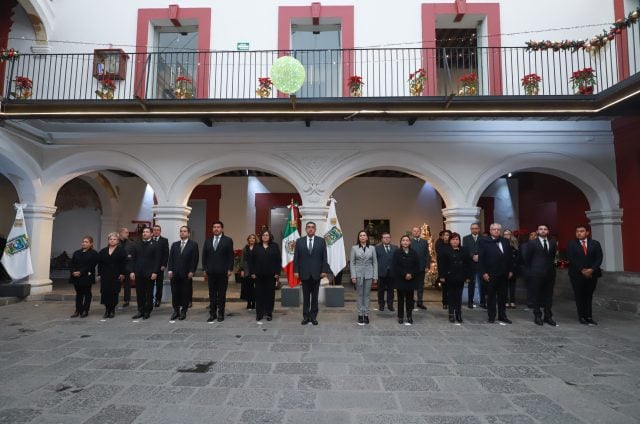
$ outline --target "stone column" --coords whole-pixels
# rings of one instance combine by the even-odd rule
[[[188,225],[188,218],[191,212],[191,207],[182,205],[154,205],[152,209],[154,214],[155,222],[162,227],[162,236],[168,239],[169,247],[170,249],[172,243],[179,240],[179,230],[181,226]],[[171,299],[171,288],[166,271],[164,275],[163,292],[162,300],[166,301]]]
[[[23,209],[25,222],[30,240],[30,249],[33,269],[34,273],[28,277],[28,282],[31,286],[31,294],[40,294],[52,291],[52,282],[50,278],[50,266],[52,242],[52,235],[54,215],[57,208],[54,206],[39,204],[29,204]]]
[[[316,223],[316,235],[321,236],[325,233],[325,224],[327,217],[329,207],[324,204],[316,204],[308,205],[304,203],[304,197],[303,199],[303,205],[299,207],[302,222],[301,229],[301,236],[306,236],[305,227],[307,222],[312,221]]]
[[[447,229],[453,232],[458,232],[461,236],[461,238],[470,233],[470,225],[475,222],[478,222],[480,213],[480,208],[475,206],[470,207],[455,207],[442,209],[442,213],[445,220],[445,224]],[[434,240],[438,238],[438,234],[432,234]]]
[[[590,221],[592,238],[600,242],[602,246],[604,256],[602,269],[606,271],[624,271],[621,225],[622,225],[623,209],[611,209],[613,210],[586,211],[586,215]]]
[[[95,241],[94,248],[98,251],[103,247],[107,246],[108,240],[108,234],[112,232],[118,232],[118,222],[116,217],[112,216],[101,216],[101,224],[100,239]]]

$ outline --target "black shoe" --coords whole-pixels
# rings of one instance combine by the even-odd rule
[[[394,312],[395,310],[393,306],[391,305],[389,305],[388,308],[389,311]]]
[[[207,320],[208,323],[212,323],[212,322],[216,321],[217,318],[216,315],[210,315],[208,319]]]
[[[143,314],[145,315],[141,318],[144,320],[146,320],[150,318],[150,314],[148,312],[147,314]]]
[[[495,318],[489,318],[488,321],[490,323],[495,323]]]
[[[124,301],[122,307],[128,307],[130,303],[129,301]]]
[[[311,322],[309,318],[304,318],[301,322],[302,325],[306,325]]]
[[[115,312],[113,311],[112,310],[109,314],[108,318],[114,318],[115,316]]]
[[[384,311],[385,308],[384,305],[380,305],[379,307],[379,311]]]
[[[267,321],[272,321],[273,317],[272,319],[272,315],[267,315],[266,318]]]
[[[557,326],[557,323],[551,318],[545,318],[544,321],[546,323],[549,325],[553,326]]]
[[[218,322],[223,322],[225,318],[224,315],[219,315],[218,318]]]
[[[443,308],[441,309],[446,310],[448,309],[448,305],[447,304],[443,304]]]
[[[176,311],[174,311],[171,316],[170,319],[172,321],[177,320],[175,319],[179,318],[179,313]]]
[[[368,324],[370,323],[369,318],[368,316],[364,316],[364,324]]]
[[[143,317],[143,314],[140,312],[139,312],[133,316],[132,315],[132,319],[139,319]]]
[[[157,300],[156,300],[154,304],[154,307],[160,307],[161,302]]]
[[[358,317],[357,323],[360,325],[364,325],[363,315],[362,317],[361,315],[359,316]]]
[[[407,321],[409,324],[413,324],[413,320],[412,317],[408,317],[410,318],[407,318]]]
[[[468,303],[468,309],[473,309],[475,308],[475,304],[474,306],[473,302],[469,302],[471,303]]]
[[[580,316],[579,321],[581,324],[588,325],[589,323],[586,318],[582,317],[581,318]]]
[[[402,318],[398,318],[398,322],[399,324],[403,324],[404,323],[404,319]]]
[[[591,325],[598,325],[596,321],[595,321],[591,318],[586,318],[586,322]]]
[[[509,324],[512,324],[512,321],[506,317],[502,317],[502,318],[497,319],[501,322]]]
[[[487,305],[484,303],[480,303],[480,308],[485,309],[487,309]]]
[[[418,303],[417,306],[418,309],[421,309],[425,310],[428,308],[422,303]]]
[[[263,318],[264,317],[256,317],[256,321],[259,323],[261,323],[261,322]]]
[[[312,319],[311,321],[312,325],[316,326],[318,325],[318,321],[316,319]]]
[[[80,313],[77,311],[76,311],[69,317],[71,318],[75,318],[80,316]]]
[[[110,313],[109,312],[107,309],[104,313],[103,318],[104,319],[110,318],[109,317]]]
[[[449,314],[449,322],[453,323],[455,322],[455,318],[453,314]]]
[[[534,323],[537,325],[541,326],[543,325],[543,321],[541,317],[535,317],[534,319]]]
[[[83,311],[82,313],[81,311],[80,317],[82,318],[86,318],[88,315],[88,311]]]
[[[461,314],[456,314],[455,318],[458,323],[463,323],[463,319],[461,318]]]
[[[179,320],[185,320],[186,318],[186,311],[184,310],[182,311],[181,312],[179,316]]]

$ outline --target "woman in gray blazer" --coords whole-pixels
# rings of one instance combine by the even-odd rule
[[[368,314],[372,282],[377,282],[378,274],[377,256],[375,252],[375,248],[369,244],[368,234],[363,230],[358,233],[356,245],[352,246],[350,258],[350,268],[352,285],[354,283],[357,293],[357,301],[358,323],[360,325],[370,324]]]

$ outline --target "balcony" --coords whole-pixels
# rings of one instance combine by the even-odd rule
[[[604,116],[632,113],[639,107],[640,73],[640,34],[637,24],[628,29],[625,45],[619,36],[594,54],[584,50],[572,51],[530,51],[523,47],[481,48],[395,48],[297,51],[218,51],[168,52],[141,54],[115,52],[115,57],[95,53],[24,55],[6,65],[2,119],[46,118],[85,119],[207,119],[225,120],[248,119],[409,119],[444,117],[512,116],[517,117],[548,116]],[[274,89],[267,98],[259,98],[256,93],[259,78],[269,76],[273,62],[285,54],[299,59],[306,71],[306,82],[293,97],[286,96]],[[578,95],[569,80],[574,71],[591,67],[596,73],[597,81],[592,94]],[[409,75],[423,68],[427,77],[419,96],[412,96]],[[534,73],[541,78],[537,94],[527,93],[521,82],[523,76]],[[359,97],[352,97],[348,84],[349,78],[355,75],[362,77],[364,84]],[[20,77],[27,77],[33,84],[27,96],[15,86]],[[466,90],[460,79],[471,74],[476,76],[475,90]]]

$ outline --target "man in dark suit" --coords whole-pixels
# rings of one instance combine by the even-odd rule
[[[155,283],[155,301],[154,306],[159,307],[162,299],[164,278],[164,272],[167,265],[169,253],[169,244],[167,238],[161,236],[161,226],[157,224],[153,226],[153,235],[152,239],[153,243],[158,244],[159,250],[161,254],[161,265],[160,272],[157,279]]]
[[[393,312],[394,290],[394,277],[391,269],[392,265],[393,255],[395,251],[398,247],[391,244],[391,235],[387,232],[383,232],[381,237],[382,243],[376,246],[375,250],[376,252],[378,268],[378,280],[377,293],[379,308],[380,311],[384,311],[385,301],[385,292],[388,310]]]
[[[123,290],[123,307],[128,307],[131,299],[131,288],[132,286],[130,278],[128,276],[132,271],[132,260],[133,256],[134,244],[129,238],[129,232],[128,228],[124,227],[119,230],[119,243],[127,255],[126,264],[127,275],[122,282]]]
[[[468,308],[472,309],[474,306],[475,289],[477,285],[479,291],[480,307],[486,308],[485,289],[480,273],[479,266],[479,257],[480,229],[479,223],[472,223],[470,227],[470,234],[463,237],[463,245],[468,251],[472,260],[472,267],[473,277],[468,284]]]
[[[130,276],[130,280],[135,282],[136,288],[136,297],[138,309],[138,313],[132,319],[144,318],[142,319],[148,319],[153,308],[153,285],[160,271],[161,261],[161,254],[157,245],[151,241],[152,235],[152,230],[146,226],[142,231],[142,240],[135,244],[132,253],[132,263]]]
[[[490,323],[494,323],[496,316],[496,301],[497,303],[498,320],[505,323],[513,323],[506,315],[507,281],[513,274],[513,258],[510,243],[501,236],[502,226],[496,222],[490,225],[490,236],[485,238],[480,238],[479,255],[479,267],[482,278],[486,286],[488,318]]]
[[[537,238],[529,241],[523,251],[523,262],[525,271],[530,281],[531,299],[533,303],[534,322],[538,325],[543,325],[543,321],[552,326],[557,326],[556,322],[552,319],[552,300],[556,274],[555,262],[556,250],[556,241],[549,239],[549,230],[547,225],[542,224],[537,227]],[[545,311],[543,320],[541,308]]]
[[[601,246],[599,242],[589,238],[589,232],[586,226],[580,225],[576,227],[576,239],[569,241],[567,248],[567,257],[569,261],[569,274],[575,297],[580,324],[597,325],[592,316],[592,301],[598,278],[601,276],[601,266],[603,258],[603,254]]]
[[[196,271],[199,258],[198,246],[196,242],[189,239],[190,235],[190,229],[187,225],[180,227],[180,240],[173,243],[170,250],[167,268],[168,276],[171,281],[172,299],[172,304],[174,311],[171,317],[171,320],[178,318],[183,321],[186,317],[190,298],[190,290],[192,286],[192,279]]]
[[[308,222],[305,227],[307,236],[297,239],[294,251],[294,277],[301,280],[303,295],[303,316],[302,325],[306,325],[310,322],[314,325],[318,324],[317,318],[318,310],[318,296],[321,277],[324,278],[329,270],[329,266],[327,260],[327,249],[325,239],[315,235],[317,225],[313,222]]]
[[[234,260],[233,240],[223,233],[224,224],[220,221],[215,221],[212,226],[213,236],[205,241],[202,258],[203,268],[208,281],[208,285],[210,302],[210,315],[207,322],[214,322],[217,317],[218,322],[224,321],[226,294],[228,283],[228,278],[232,275]]]
[[[418,227],[413,227],[411,241],[411,249],[417,252],[419,260],[419,266],[420,272],[416,275],[417,289],[417,298],[416,307],[425,310],[427,309],[423,302],[424,290],[424,283],[425,273],[430,269],[430,255],[428,243],[420,237],[421,233],[421,229]]]

